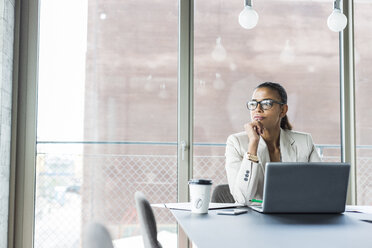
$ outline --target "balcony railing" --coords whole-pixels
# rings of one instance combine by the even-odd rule
[[[81,228],[92,220],[101,222],[108,226],[115,239],[134,236],[139,234],[139,230],[133,196],[136,191],[142,191],[152,203],[173,202],[177,201],[177,155],[148,155],[104,154],[86,154],[82,152],[68,154],[55,152],[46,152],[48,147],[56,145],[136,145],[159,146],[176,146],[176,143],[167,142],[38,142],[36,187],[35,234],[35,248],[54,247],[80,247]],[[194,156],[194,177],[212,178],[214,185],[226,183],[225,164],[225,156],[207,155],[209,156]],[[372,205],[372,157],[358,157],[358,204]],[[175,221],[168,211],[155,209],[159,231],[165,231],[176,232]],[[323,161],[340,161],[340,156],[325,156],[331,149],[333,154],[338,153],[340,146],[336,145],[317,145],[317,149],[322,156]],[[195,147],[223,148],[225,144],[194,143]],[[372,146],[364,146],[357,149],[372,150]]]

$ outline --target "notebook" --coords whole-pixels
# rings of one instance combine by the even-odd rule
[[[350,167],[349,163],[340,163],[318,162],[314,163],[294,162],[271,162],[266,164],[264,188],[262,203],[260,206],[251,205],[250,207],[255,210],[264,213],[341,213],[345,211],[346,200]]]

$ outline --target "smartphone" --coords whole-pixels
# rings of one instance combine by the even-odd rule
[[[237,215],[245,213],[247,213],[247,210],[245,209],[225,209],[217,211],[217,214],[222,215]]]

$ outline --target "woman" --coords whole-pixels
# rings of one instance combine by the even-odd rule
[[[320,158],[309,134],[292,131],[292,127],[286,115],[288,110],[287,99],[287,94],[284,88],[280,84],[269,82],[265,82],[256,87],[251,100],[247,102],[247,107],[250,111],[252,121],[244,125],[245,132],[230,135],[227,140],[226,153],[226,165],[227,177],[231,193],[237,203],[248,204],[250,199],[262,199],[263,194],[264,176],[265,167],[267,162],[319,162]]]

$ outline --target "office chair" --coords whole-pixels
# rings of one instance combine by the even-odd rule
[[[216,186],[212,194],[211,201],[211,202],[220,203],[235,203],[235,201],[233,197],[230,192],[229,185],[227,184],[223,184]]]
[[[159,242],[157,239],[157,232],[156,221],[151,207],[150,204],[145,197],[144,194],[140,192],[136,192],[135,194],[135,198],[138,217],[140,223],[141,231],[145,248],[162,248],[161,244]]]
[[[106,227],[99,223],[91,223],[87,228],[84,236],[83,243],[83,248],[114,248],[111,237],[108,230],[107,231]]]

